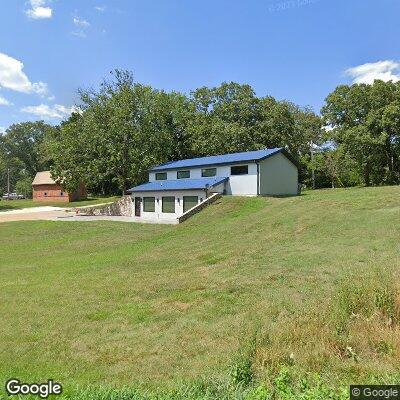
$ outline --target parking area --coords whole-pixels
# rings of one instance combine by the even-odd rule
[[[71,211],[60,207],[45,206],[41,207],[36,207],[5,211],[0,212],[0,223],[5,222],[19,221],[30,220],[53,220],[59,217],[66,217],[72,214]]]

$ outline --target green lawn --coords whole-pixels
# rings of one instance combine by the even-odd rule
[[[118,197],[100,197],[96,198],[89,198],[85,200],[70,202],[47,202],[33,201],[32,199],[12,200],[0,200],[0,211],[6,211],[25,208],[36,207],[50,206],[63,207],[67,208],[70,207],[77,207],[89,205],[93,205],[103,203],[112,202],[118,199]]]
[[[246,375],[270,388],[286,367],[294,383],[303,376],[318,374],[322,381],[334,388],[356,382],[398,382],[400,359],[400,299],[397,282],[400,259],[400,187],[382,187],[314,191],[293,198],[243,198],[225,197],[179,226],[98,222],[56,222],[38,221],[3,223],[0,228],[0,382],[15,376],[28,381],[54,379],[62,382],[66,393],[73,391],[76,385],[129,386],[140,384],[147,388],[173,388],[180,382],[191,382],[200,378],[214,382],[227,379],[230,370],[237,382],[247,381]]]

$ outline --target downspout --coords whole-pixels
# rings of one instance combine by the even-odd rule
[[[257,167],[257,196],[259,196],[260,192],[260,173],[259,164],[258,162],[256,163]]]

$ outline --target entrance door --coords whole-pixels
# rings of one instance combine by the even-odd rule
[[[141,215],[141,198],[139,197],[135,197],[135,215],[136,217],[140,217]]]
[[[198,196],[183,196],[183,211],[185,212],[192,208],[198,204]]]

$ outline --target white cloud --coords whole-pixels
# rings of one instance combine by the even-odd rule
[[[52,16],[52,9],[49,7],[39,7],[31,9],[30,9],[26,11],[27,16],[33,19],[42,19],[51,18]]]
[[[6,130],[6,128],[2,126],[0,126],[0,135],[4,134]]]
[[[47,84],[42,82],[31,83],[27,76],[23,71],[24,66],[22,62],[4,54],[0,52],[0,87],[1,87],[24,93],[36,93],[43,96],[48,92]]]
[[[29,3],[31,8],[27,10],[26,11],[27,16],[33,19],[42,19],[51,18],[52,16],[52,8],[47,5],[48,1],[49,0],[30,0]]]
[[[56,104],[51,106],[45,104],[41,104],[37,106],[30,106],[24,107],[20,110],[23,112],[38,116],[42,119],[46,120],[55,119],[62,119],[71,115],[72,112],[79,112],[79,109],[76,107],[67,107],[63,105]]]
[[[80,17],[75,17],[74,16],[73,21],[76,26],[83,28],[86,28],[90,26],[90,24],[87,20],[79,18]]]
[[[373,84],[374,80],[391,81],[396,82],[400,80],[400,64],[394,61],[388,60],[383,61],[379,61],[374,63],[368,63],[351,68],[348,69],[344,72],[353,79],[353,83],[358,83]]]
[[[78,28],[76,30],[71,32],[71,34],[78,37],[85,38],[87,37],[86,30],[90,27],[90,23],[86,20],[77,16],[75,16],[74,18],[73,16],[73,21],[74,25]]]
[[[94,7],[95,9],[96,10],[100,12],[104,12],[106,8],[105,6],[96,6]]]
[[[1,96],[0,97],[0,106],[3,105],[3,106],[7,106],[12,105],[12,103],[8,101],[8,100]]]

